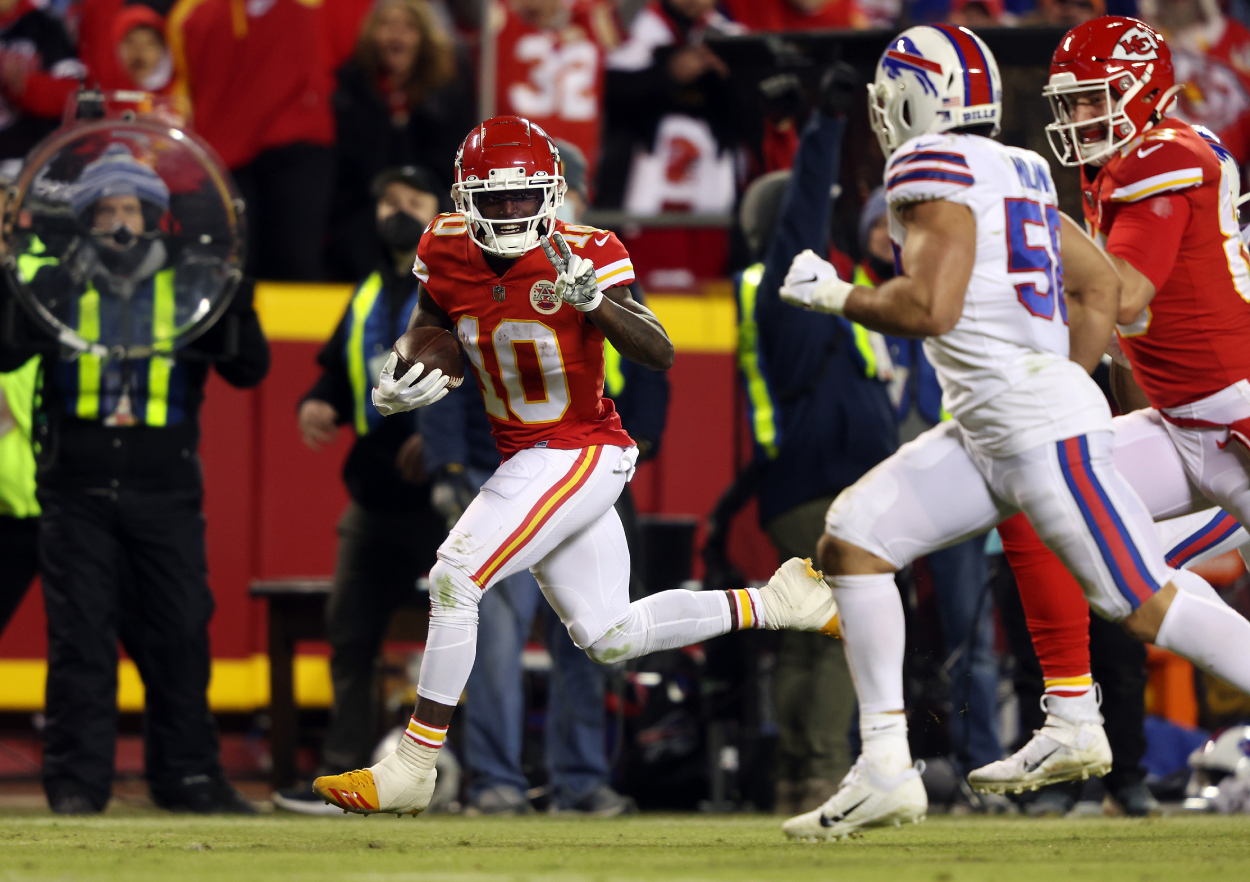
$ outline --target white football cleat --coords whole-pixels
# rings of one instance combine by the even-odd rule
[[[434,768],[418,778],[396,752],[368,769],[351,771],[341,775],[318,777],[313,784],[313,790],[327,802],[349,812],[363,814],[386,813],[418,815],[428,807],[433,796],[437,772]]]
[[[784,629],[821,632],[835,637],[840,635],[837,608],[832,591],[820,572],[812,568],[810,559],[791,558],[781,565],[766,585],[758,590],[764,609],[764,627],[771,630]]]
[[[973,771],[967,777],[974,790],[995,793],[1018,793],[1065,781],[1101,777],[1109,772],[1112,764],[1112,754],[1103,726],[1096,721],[1074,722],[1048,712],[1043,727],[1035,731],[1032,739],[1013,755]],[[1043,696],[1042,707],[1047,710],[1047,696]]]
[[[921,776],[922,765],[907,769],[895,777],[884,777],[873,768],[862,753],[835,794],[819,808],[790,819],[783,824],[783,832],[790,838],[802,841],[841,839],[862,828],[890,826],[898,827],[905,823],[918,823],[925,818],[928,806],[927,795]]]

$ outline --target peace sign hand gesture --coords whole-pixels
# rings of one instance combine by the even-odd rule
[[[604,296],[599,289],[594,265],[590,260],[574,255],[561,234],[556,232],[549,238],[545,236],[540,238],[540,243],[548,259],[557,272],[555,292],[565,302],[582,312],[590,312],[598,307]]]

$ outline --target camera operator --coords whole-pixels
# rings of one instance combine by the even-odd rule
[[[47,617],[49,649],[42,781],[52,810],[63,815],[102,812],[111,795],[117,723],[117,644],[119,639],[137,666],[145,687],[145,773],[155,804],[174,811],[251,813],[255,809],[225,782],[206,694],[210,672],[208,625],[215,605],[207,581],[198,416],[210,364],[230,384],[243,389],[258,385],[268,372],[269,351],[252,304],[252,285],[245,281],[218,322],[175,358],[172,354],[176,280],[160,225],[169,210],[170,192],[165,180],[116,142],[84,167],[68,198],[81,235],[58,256],[36,237],[17,259],[18,272],[41,302],[55,305],[59,319],[89,342],[128,322],[151,334],[151,357],[124,359],[49,348],[48,334],[0,302],[0,315],[18,316],[2,339],[18,342],[0,349],[0,371],[12,370],[39,353],[41,379],[34,420],[40,524],[40,566]]]

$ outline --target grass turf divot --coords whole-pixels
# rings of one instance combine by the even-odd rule
[[[0,880],[160,880],[166,882],[333,879],[345,882],[630,882],[634,880],[680,880],[686,882],[761,882],[765,880],[859,880],[947,882],[982,880],[1141,882],[1203,878],[1250,879],[1250,817],[1178,817],[1147,820],[1095,819],[1072,821],[939,817],[905,830],[875,830],[843,843],[793,844],[781,837],[778,819],[764,816],[641,816],[611,820],[534,817],[501,819],[442,817],[398,820],[392,817],[306,818],[283,814],[253,818],[203,818],[130,812],[83,819],[11,814],[0,815]]]

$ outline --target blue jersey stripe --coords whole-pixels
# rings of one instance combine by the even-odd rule
[[[964,156],[958,153],[934,151],[917,151],[894,160],[890,166],[891,170],[896,166],[922,161],[934,161],[943,162],[969,168],[968,162]]]
[[[901,172],[890,178],[887,184],[887,190],[906,183],[916,181],[934,181],[950,183],[965,186],[971,186],[976,182],[971,174],[935,169],[915,169]]]

